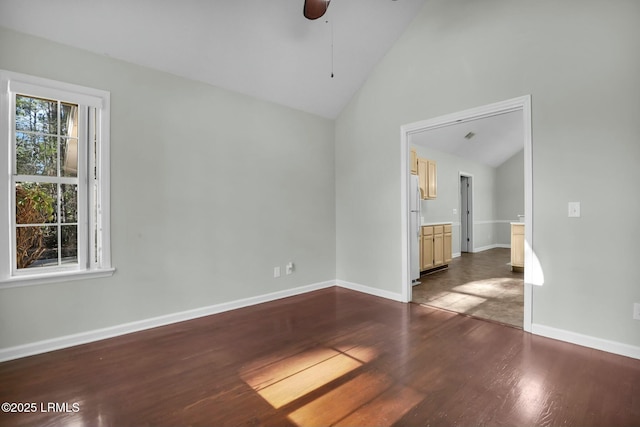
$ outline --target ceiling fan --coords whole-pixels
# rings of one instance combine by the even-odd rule
[[[327,10],[329,6],[330,0],[305,0],[304,5],[303,13],[306,18],[310,20],[314,20],[319,18],[323,16]]]

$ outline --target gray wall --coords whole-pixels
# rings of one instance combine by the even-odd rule
[[[545,285],[534,288],[532,323],[636,346],[640,345],[640,322],[632,319],[632,302],[640,302],[640,289],[635,268],[640,225],[633,217],[640,209],[635,183],[640,180],[638,135],[640,131],[640,25],[640,1],[588,1],[429,0],[418,16],[369,77],[336,122],[336,182],[337,278],[400,294],[402,288],[400,194],[400,151],[399,130],[401,125],[528,94],[532,94],[533,160],[533,248],[544,272]],[[567,218],[568,201],[582,201],[582,218]]]
[[[0,68],[111,91],[112,217],[112,255],[117,272],[112,278],[5,289],[0,290],[0,347],[4,348],[240,299],[335,279],[334,128],[332,121],[177,77],[10,31],[0,28]],[[291,260],[296,264],[295,274],[273,279],[273,267]]]
[[[518,215],[524,215],[524,150],[521,150],[496,168],[496,213],[498,218],[503,221],[518,221]],[[505,222],[497,223],[497,241],[501,244],[510,244],[510,224]]]

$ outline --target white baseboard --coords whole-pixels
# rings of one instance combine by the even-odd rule
[[[452,254],[452,258],[456,258],[461,256],[461,252],[456,253]]]
[[[473,249],[473,253],[481,252],[484,251],[496,248],[511,248],[510,244],[493,244],[481,247],[477,247]]]
[[[569,331],[538,324],[532,324],[531,333],[550,338],[575,344],[586,347],[637,359],[640,359],[640,347],[581,334]]]
[[[233,301],[184,311],[113,326],[35,342],[17,346],[0,349],[0,362],[42,353],[96,341],[143,330],[157,327],[241,308],[305,293],[337,285],[335,280],[331,280],[313,284]]]
[[[375,288],[355,283],[342,280],[336,280],[337,286],[372,295],[396,301],[402,302],[402,296],[400,293],[396,293]]]
[[[338,286],[360,292],[396,301],[402,301],[401,294],[342,280],[332,280],[257,296],[156,317],[100,329],[44,340],[22,345],[0,349],[0,362],[11,360],[96,341],[135,332],[232,310],[301,294],[334,286]],[[637,359],[640,359],[640,347],[580,334],[539,324],[532,324],[531,333],[538,335]]]

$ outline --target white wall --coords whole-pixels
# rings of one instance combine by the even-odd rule
[[[640,25],[640,3],[634,0],[586,1],[429,0],[418,16],[370,76],[336,121],[336,186],[337,278],[400,294],[402,287],[400,195],[400,126],[454,112],[530,94],[532,98],[533,158],[533,247],[544,274],[545,285],[534,288],[532,321],[537,325],[632,346],[640,347],[640,322],[632,319],[632,302],[640,302],[640,288],[636,269],[640,224],[633,216],[640,208],[635,182],[640,182],[640,145],[636,136],[640,133]],[[582,201],[582,218],[567,218],[568,201]]]
[[[332,121],[195,82],[0,28],[0,68],[111,91],[112,237],[113,265],[118,269],[112,278],[5,289],[0,290],[0,349],[280,291],[335,279],[334,128]],[[273,279],[273,267],[292,260],[296,266],[294,275]]]

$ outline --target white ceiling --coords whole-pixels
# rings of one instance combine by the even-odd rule
[[[410,144],[452,154],[456,156],[495,167],[499,166],[515,154],[524,148],[524,138],[522,112],[518,111],[511,112],[437,128],[410,135],[409,140]],[[464,137],[471,131],[476,135],[469,139]]]
[[[0,25],[51,40],[207,83],[329,118],[335,118],[365,81],[371,71],[398,38],[423,5],[426,0],[332,0],[326,16],[314,21],[305,20],[302,13],[305,0],[0,0]],[[332,30],[333,34],[333,62],[332,57]]]

